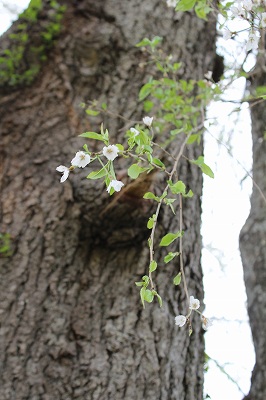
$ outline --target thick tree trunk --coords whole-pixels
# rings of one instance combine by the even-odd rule
[[[251,209],[250,214],[240,234],[240,247],[244,271],[244,278],[246,287],[248,304],[248,311],[253,338],[256,356],[256,363],[252,375],[252,379],[250,393],[244,398],[247,400],[264,400],[266,397],[266,297],[266,203],[265,199],[266,187],[266,142],[264,138],[266,115],[265,102],[255,103],[251,108],[253,147],[253,177],[256,185],[253,185],[253,192],[251,198]],[[265,68],[265,56],[261,55],[258,59],[257,67],[252,80],[252,90],[254,90],[259,86],[265,86],[266,81]]]
[[[147,272],[148,260],[146,220],[149,215],[147,203],[130,200],[118,202],[107,209],[110,200],[102,184],[80,178],[89,172],[74,173],[63,185],[59,183],[60,176],[54,169],[60,164],[68,165],[75,152],[85,143],[75,135],[87,130],[98,130],[101,118],[91,123],[79,107],[80,102],[101,97],[116,114],[121,114],[130,120],[138,120],[142,117],[141,106],[136,100],[138,91],[149,75],[149,65],[143,67],[139,63],[146,61],[146,54],[133,46],[144,37],[163,36],[165,49],[183,63],[183,78],[201,78],[211,68],[213,56],[215,22],[198,20],[192,13],[174,16],[174,9],[168,9],[163,1],[122,1],[104,0],[96,1],[64,1],[67,7],[62,23],[63,28],[40,73],[30,87],[3,89],[0,99],[1,115],[0,169],[1,173],[1,196],[0,211],[1,231],[12,234],[13,257],[0,259],[0,285],[1,351],[0,398],[4,400],[137,399],[185,399],[189,400],[202,399],[204,350],[202,328],[198,317],[193,320],[194,333],[190,338],[186,329],[179,329],[174,324],[174,316],[187,311],[184,290],[171,284],[175,272],[174,267],[162,266],[163,253],[157,257],[160,267],[156,278],[158,291],[165,301],[162,310],[155,304],[142,308],[134,282]],[[183,161],[179,173],[196,194],[184,203],[184,221],[185,225],[184,252],[185,269],[190,293],[202,300],[203,296],[201,267],[200,202],[202,180],[200,170]],[[159,235],[178,230],[178,220],[165,210],[159,222]],[[104,125],[109,128],[114,143],[120,140],[124,131],[121,120],[105,118]],[[197,158],[202,150],[195,145],[186,150],[189,158]],[[40,17],[42,22],[50,8],[48,0]],[[164,185],[157,179],[153,184],[160,188]],[[2,38],[8,46],[9,37]]]

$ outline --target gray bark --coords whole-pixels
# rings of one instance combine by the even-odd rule
[[[266,397],[266,297],[266,204],[265,197],[259,192],[266,193],[266,181],[265,177],[266,173],[266,142],[264,138],[266,116],[265,103],[263,102],[255,103],[251,105],[253,152],[253,179],[260,189],[260,192],[254,183],[251,199],[251,210],[248,218],[240,234],[240,247],[244,271],[244,278],[246,287],[248,311],[252,333],[256,356],[256,363],[252,375],[251,388],[249,394],[244,398],[247,400],[264,400]],[[266,81],[265,68],[265,56],[261,55],[258,59],[257,66],[252,76],[251,85],[252,92],[259,86],[265,85]]]
[[[154,303],[143,310],[134,282],[147,273],[148,259],[146,222],[153,206],[141,199],[142,193],[136,192],[111,204],[102,183],[82,179],[89,171],[74,172],[64,184],[59,183],[60,176],[54,169],[61,164],[68,165],[74,154],[85,142],[77,134],[90,130],[98,130],[101,119],[89,120],[79,106],[81,102],[101,97],[114,112],[133,120],[140,120],[143,115],[141,105],[136,100],[139,89],[149,76],[151,66],[140,67],[140,63],[146,61],[146,54],[133,46],[144,37],[163,36],[165,49],[183,63],[182,78],[201,78],[211,68],[214,54],[214,41],[215,21],[205,22],[188,13],[173,18],[174,12],[161,1],[117,1],[109,0],[93,2],[83,0],[63,2],[68,5],[62,22],[63,28],[37,78],[30,87],[3,88],[0,100],[1,123],[0,156],[0,180],[1,190],[0,211],[1,231],[12,234],[13,257],[0,259],[0,369],[0,399],[5,400],[59,400],[86,399],[101,400],[184,399],[189,400],[202,399],[204,349],[203,334],[199,318],[193,318],[194,333],[190,338],[186,329],[179,329],[174,324],[174,315],[187,312],[184,290],[170,284],[179,266],[163,266],[164,251],[156,256],[160,267],[156,277],[157,289],[165,301],[162,310]],[[195,191],[195,197],[184,202],[184,222],[185,226],[184,253],[185,270],[190,293],[202,301],[203,295],[201,266],[200,205],[202,178],[199,169],[182,160],[178,175]],[[169,211],[165,210],[160,217],[158,239],[168,231],[178,231],[178,218],[174,218]],[[104,123],[117,143],[126,129],[119,118],[104,118]],[[156,173],[153,180],[145,183],[145,188],[159,190],[165,185]],[[186,153],[189,158],[197,158],[202,152],[201,146],[191,146]],[[124,163],[117,160],[117,167],[124,179]],[[49,9],[49,2],[45,2],[45,8],[41,16],[42,20]],[[6,36],[1,40],[8,44],[10,38]]]

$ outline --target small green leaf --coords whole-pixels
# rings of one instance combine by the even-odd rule
[[[144,111],[147,113],[149,113],[152,109],[154,105],[154,103],[152,101],[148,100],[147,99],[144,103]]]
[[[204,163],[204,158],[203,156],[199,156],[197,160],[190,160],[191,163],[197,165],[202,171],[205,174],[212,178],[214,178],[214,174],[210,167]]]
[[[165,165],[164,164],[161,160],[157,158],[153,158],[152,161],[154,164],[160,167],[165,169]]]
[[[141,89],[139,93],[139,100],[141,101],[145,99],[151,92],[153,85],[153,83],[151,82],[149,82],[145,84]]]
[[[177,5],[176,7],[176,11],[187,11],[191,10],[194,6],[196,2],[196,0],[180,0]]]
[[[154,200],[158,202],[160,201],[159,197],[155,196],[152,192],[148,192],[144,194],[143,198],[146,199],[150,199]]]
[[[149,283],[149,277],[146,275],[145,274],[142,278],[142,279],[144,283],[145,287],[147,287]]]
[[[167,263],[168,263],[172,260],[181,253],[177,252],[172,253],[174,252],[169,252],[164,258],[164,262]]]
[[[155,291],[153,291],[154,295],[156,296],[160,306],[161,308],[163,304],[161,296]]]
[[[99,113],[99,111],[92,110],[90,109],[86,109],[85,113],[86,111],[86,115],[87,114],[91,116],[97,116]]]
[[[124,150],[124,146],[120,144],[116,144],[115,146],[119,149],[119,152],[123,152]]]
[[[154,225],[154,223],[156,220],[156,216],[154,213],[153,216],[149,218],[147,225],[148,230],[149,229],[152,229]]]
[[[134,46],[138,47],[142,47],[145,46],[150,45],[151,41],[147,38],[145,38],[139,42]]]
[[[170,187],[171,192],[174,194],[185,194],[186,189],[186,185],[181,181],[177,181],[175,184],[171,184]]]
[[[107,108],[107,104],[106,103],[102,103],[101,106],[103,110],[106,110]]]
[[[187,143],[188,144],[193,144],[194,142],[199,140],[201,136],[199,135],[201,134],[193,134],[188,138]]]
[[[151,261],[149,268],[149,270],[150,272],[154,272],[157,268],[157,263],[154,259],[153,261]]]
[[[181,272],[180,272],[174,277],[173,281],[174,285],[179,285],[181,282]]]
[[[145,302],[144,304],[145,298],[145,296],[146,288],[143,286],[140,291],[140,296],[143,307],[144,309],[145,307]]]
[[[138,164],[133,164],[129,167],[128,171],[128,175],[133,179],[139,178],[138,177],[143,171],[145,171],[145,168],[140,167]]]
[[[96,171],[92,171],[87,177],[87,179],[93,179],[91,180],[99,179],[103,177],[107,174],[107,170],[104,168],[100,169],[102,170]]]
[[[151,303],[153,301],[154,297],[154,295],[152,291],[148,289],[146,289],[144,295],[144,300],[149,303]]]
[[[210,167],[204,163],[204,165],[203,163],[200,167],[203,173],[208,176],[212,178],[214,178],[214,174]]]
[[[169,245],[178,238],[182,236],[183,234],[182,232],[179,232],[175,233],[169,233],[167,234],[162,238],[160,243],[159,246],[167,246]]]
[[[135,285],[141,287],[144,285],[144,282],[135,282]]]
[[[81,134],[78,136],[82,137],[103,141],[105,141],[105,138],[103,137],[104,136],[95,132],[86,132]]]

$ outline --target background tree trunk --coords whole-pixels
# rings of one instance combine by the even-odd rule
[[[162,1],[115,1],[111,0],[89,1],[63,1],[67,6],[62,22],[62,30],[32,86],[9,87],[7,82],[0,98],[1,115],[0,170],[1,197],[0,210],[1,231],[12,234],[13,257],[0,259],[0,285],[1,351],[0,398],[4,400],[137,399],[185,399],[189,400],[202,399],[204,349],[202,328],[199,318],[193,318],[193,334],[190,338],[186,329],[179,329],[174,324],[174,316],[187,310],[184,289],[174,287],[171,282],[178,269],[172,265],[163,266],[163,252],[156,256],[160,266],[156,279],[158,291],[165,301],[162,310],[155,303],[143,309],[134,282],[147,272],[148,259],[146,222],[152,205],[142,201],[135,194],[110,205],[110,200],[102,183],[82,179],[89,171],[75,171],[63,185],[59,183],[60,175],[54,169],[60,164],[68,165],[74,154],[86,141],[75,136],[87,130],[99,130],[100,117],[90,122],[79,106],[80,102],[101,98],[110,109],[130,120],[140,120],[143,116],[141,105],[136,102],[138,91],[149,75],[150,65],[146,65],[147,55],[134,46],[142,37],[164,36],[164,49],[183,63],[182,78],[200,79],[211,68],[214,55],[215,21],[211,19],[207,22],[197,19],[193,13],[177,14]],[[184,259],[190,294],[202,300],[203,296],[201,267],[200,202],[202,179],[200,170],[183,160],[178,174],[193,190],[196,196],[184,202]],[[104,122],[116,144],[130,126],[119,119],[105,117]],[[160,218],[158,238],[168,231],[178,231],[178,219],[165,209]],[[31,28],[29,45],[40,36],[39,29],[51,11],[49,1],[44,1],[38,24]],[[186,151],[189,158],[197,158],[202,152],[201,146],[192,146]],[[159,188],[164,187],[160,175],[148,184]],[[115,160],[123,180],[123,161]],[[6,34],[2,39],[3,46],[8,47],[11,40]],[[18,23],[14,23],[11,33],[15,31]],[[24,55],[28,63],[30,51]]]
[[[266,297],[266,207],[265,200],[257,188],[254,184],[251,199],[251,210],[248,218],[240,234],[240,247],[244,271],[244,277],[247,294],[248,311],[256,356],[256,363],[252,375],[251,387],[250,392],[245,398],[247,400],[264,400],[266,397]],[[264,138],[266,115],[265,102],[251,104],[253,150],[253,179],[265,196],[266,190],[266,142]],[[259,86],[265,86],[266,81],[265,68],[265,52],[258,56],[257,65],[251,80],[251,90],[254,91]]]

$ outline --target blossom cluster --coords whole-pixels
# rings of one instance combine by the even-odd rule
[[[232,15],[232,19],[237,18],[244,20],[248,22],[250,26],[249,31],[249,35],[248,40],[246,46],[246,51],[255,50],[258,48],[260,37],[260,28],[266,28],[266,12],[261,12],[266,9],[266,0],[237,0],[234,4],[230,9]],[[227,28],[223,31],[223,38],[226,40],[230,39],[235,36],[238,32],[233,32]]]
[[[180,327],[184,326],[189,320],[190,314],[191,316],[192,311],[195,311],[201,315],[202,326],[204,330],[208,330],[208,328],[212,326],[212,320],[203,316],[204,315],[197,310],[200,308],[200,301],[192,296],[190,296],[189,308],[189,312],[188,315],[184,316],[185,315],[179,315],[175,317],[175,324]]]
[[[75,156],[71,161],[71,166],[67,167],[63,165],[59,165],[56,169],[57,171],[62,173],[60,181],[62,183],[66,181],[69,176],[70,172],[76,168],[84,168],[98,157],[92,158],[92,154],[88,151],[78,151]],[[103,155],[109,162],[113,162],[119,155],[120,151],[118,145],[109,145],[103,147],[101,152],[96,154]],[[118,192],[121,190],[124,185],[124,183],[116,179],[114,173],[109,172],[108,180],[106,180],[107,188],[107,192],[112,195],[113,191]],[[143,120],[144,125],[150,129],[153,121],[153,117],[145,116]],[[136,128],[131,128],[130,131],[136,138],[140,133]],[[108,172],[106,166],[102,167],[106,169],[107,174]],[[96,137],[101,136],[96,133]],[[103,138],[99,139],[103,141]]]

